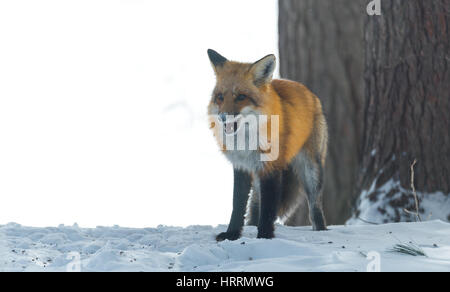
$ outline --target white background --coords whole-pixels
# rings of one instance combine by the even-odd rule
[[[209,47],[232,59],[243,61],[255,61],[270,53],[277,53],[277,0],[131,1],[6,1],[0,0],[0,224],[15,222],[25,225],[42,226],[70,225],[76,222],[83,227],[115,224],[132,227],[152,227],[160,224],[182,226],[227,224],[231,212],[232,198],[232,168],[219,152],[206,123],[206,109],[215,81],[206,53]]]

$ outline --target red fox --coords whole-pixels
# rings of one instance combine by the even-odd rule
[[[208,55],[216,76],[216,84],[208,109],[210,124],[225,156],[233,164],[234,174],[233,209],[231,218],[227,231],[216,236],[217,241],[227,240],[236,240],[240,237],[246,218],[248,225],[258,226],[258,238],[274,238],[274,223],[277,218],[288,221],[295,213],[302,195],[306,195],[309,205],[310,219],[314,230],[327,230],[322,208],[322,193],[324,170],[327,151],[328,131],[320,100],[302,84],[287,80],[273,80],[272,76],[276,65],[275,55],[269,55],[252,64],[230,61],[213,50],[208,50]],[[253,149],[239,149],[223,147],[223,138],[236,137],[244,130],[247,145],[251,134],[242,119],[251,115],[255,116],[278,117],[277,128],[268,126],[269,130],[258,135],[267,135],[269,142],[277,135],[278,150],[273,160],[262,160],[259,155],[267,151],[260,147]],[[267,119],[267,125],[271,124],[272,119]],[[216,125],[222,123],[222,128]],[[232,145],[236,145],[233,139]]]

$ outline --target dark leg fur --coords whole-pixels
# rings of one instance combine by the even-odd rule
[[[240,170],[234,169],[234,180],[233,203],[233,209],[232,214],[229,225],[227,231],[217,235],[216,240],[221,241],[228,239],[229,240],[236,240],[241,237],[242,228],[244,224],[244,218],[246,210],[246,207],[251,186],[252,177],[246,172]]]
[[[276,171],[261,178],[260,185],[261,199],[260,216],[258,226],[258,238],[269,238],[269,239],[274,237],[274,223],[277,216],[277,212],[280,200],[282,193],[282,177],[281,172]]]

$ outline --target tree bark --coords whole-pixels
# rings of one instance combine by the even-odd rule
[[[411,187],[411,164],[417,159],[414,174],[414,182],[421,202],[432,200],[435,192],[440,192],[445,196],[450,193],[450,97],[449,54],[450,50],[449,27],[450,0],[390,0],[382,2],[382,16],[366,16],[365,35],[366,50],[365,73],[365,98],[362,162],[358,178],[358,189],[361,194],[361,201],[365,200],[370,204],[361,204],[357,207],[355,217],[364,215],[373,217],[361,219],[379,222],[416,221],[416,216],[408,214],[404,209],[415,211],[415,202]],[[420,207],[420,213],[425,217],[429,216],[424,209]],[[450,215],[450,200],[446,200],[449,205],[448,215]],[[367,206],[373,209],[369,213]]]
[[[329,127],[329,152],[325,172],[324,209],[328,224],[343,224],[351,215],[351,207],[354,200],[354,189],[359,158],[362,133],[362,115],[364,96],[363,84],[364,58],[363,30],[367,1],[359,0],[279,0],[279,39],[280,69],[281,77],[301,82],[313,91],[322,101]],[[303,203],[301,209],[297,214],[297,218],[288,224],[295,225],[309,225],[307,205]]]

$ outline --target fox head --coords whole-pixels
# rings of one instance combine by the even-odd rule
[[[249,115],[254,115],[269,114],[267,111],[269,95],[273,73],[276,66],[276,59],[274,55],[269,55],[254,63],[242,63],[230,61],[215,51],[210,49],[208,55],[216,76],[216,83],[208,109],[209,116],[216,116],[218,120],[224,124],[223,128],[226,134],[234,134],[238,131],[240,118]]]

